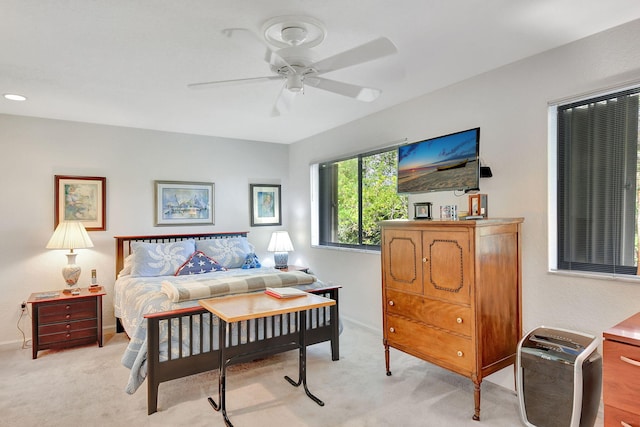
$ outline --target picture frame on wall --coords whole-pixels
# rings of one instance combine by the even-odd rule
[[[269,226],[282,224],[281,209],[281,185],[261,184],[250,184],[250,218],[251,226]]]
[[[155,226],[194,225],[214,225],[214,211],[215,187],[214,183],[202,182],[162,181],[154,181],[155,187]]]
[[[54,231],[60,221],[81,221],[87,231],[102,231],[106,230],[106,177],[73,176],[65,175],[55,175],[54,224]]]

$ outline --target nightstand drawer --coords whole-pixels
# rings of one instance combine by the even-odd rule
[[[80,330],[89,329],[96,329],[96,323],[95,319],[87,319],[85,320],[70,322],[59,323],[44,325],[40,325],[38,329],[39,335],[47,335],[59,333],[76,332]]]
[[[88,329],[72,330],[39,336],[39,345],[46,346],[57,344],[59,345],[68,342],[83,339],[89,342],[95,342],[97,339],[97,329],[94,322],[93,328]]]
[[[84,319],[95,318],[97,314],[97,306],[95,300],[79,300],[77,301],[70,301],[58,303],[44,304],[39,307],[39,323],[42,324],[55,323],[74,320],[80,320]]]

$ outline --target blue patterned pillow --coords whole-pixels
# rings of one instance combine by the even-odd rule
[[[226,269],[220,265],[217,261],[207,256],[202,251],[195,251],[189,258],[175,273],[175,276],[200,274],[218,271],[225,271]]]
[[[261,263],[260,263],[258,258],[255,253],[249,253],[246,257],[244,263],[241,268],[243,269],[260,268],[261,268]]]
[[[135,242],[131,242],[131,249],[134,256],[131,271],[131,276],[148,277],[168,275],[173,275],[178,268],[186,261],[195,250],[195,241],[192,239],[182,241],[166,243],[157,243]]]
[[[223,266],[227,268],[239,268],[243,265],[246,258],[249,253],[253,252],[246,237],[234,237],[230,238],[225,238],[201,240],[196,240],[196,250],[204,252],[207,256],[216,260]]]

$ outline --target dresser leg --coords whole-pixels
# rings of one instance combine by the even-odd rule
[[[392,374],[390,370],[390,358],[389,345],[385,343],[384,345],[385,349],[385,358],[386,374],[387,376],[391,376]]]
[[[481,392],[481,388],[480,386],[481,382],[474,380],[474,399],[475,409],[473,417],[472,416],[473,420],[479,421],[480,419],[480,404]]]

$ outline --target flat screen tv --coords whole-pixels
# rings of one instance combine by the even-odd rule
[[[480,168],[479,155],[479,149],[480,127],[404,145],[398,148],[398,180],[397,189],[398,193],[417,193],[439,191],[453,191],[457,190],[466,191],[479,189]]]

